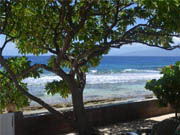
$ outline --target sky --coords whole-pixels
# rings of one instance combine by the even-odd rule
[[[144,45],[137,44],[133,44],[131,45],[125,45],[123,46],[119,49],[114,49],[114,48],[110,50],[109,54],[106,56],[180,56],[180,49],[177,49],[172,51],[168,51],[161,49],[152,47],[148,47]],[[20,55],[17,48],[15,48],[15,44],[11,43],[9,43],[6,47],[3,53],[3,55],[11,55],[15,56],[16,55]],[[2,44],[2,39],[0,39],[0,43]],[[47,54],[45,55],[51,55],[49,54],[51,53]],[[180,39],[178,42],[180,43]]]
[[[167,51],[159,48],[144,46],[146,45],[135,44],[131,44],[133,45],[125,45],[123,46],[119,49],[111,49],[107,56],[180,56],[180,49],[178,49],[171,51]],[[9,43],[6,47],[4,51],[3,50],[3,55],[9,55],[13,56],[20,55],[18,52],[18,49],[16,48],[14,43]],[[1,47],[4,41],[4,37],[2,36],[0,36],[0,45]],[[174,38],[174,42],[180,44],[180,38]],[[52,55],[49,53],[45,55]]]
[[[111,49],[111,50],[108,55],[113,56],[180,56],[180,49],[176,49],[171,51],[162,49],[155,47],[151,47],[140,44],[134,44],[130,45],[125,45],[123,46],[119,49]],[[176,44],[180,44],[180,38],[173,38],[173,40]]]

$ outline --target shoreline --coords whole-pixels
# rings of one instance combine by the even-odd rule
[[[84,101],[84,106],[87,107],[91,107],[100,105],[104,105],[109,104],[118,103],[120,102],[125,103],[130,101],[133,102],[137,101],[139,100],[134,100],[132,101],[130,99],[136,98],[132,96],[128,96],[130,97],[118,98],[112,98],[102,99],[92,100]],[[31,114],[38,113],[49,112],[46,109],[39,105],[40,106],[30,106],[26,107],[19,111],[23,111],[24,114]],[[72,103],[68,102],[70,103],[63,103],[57,104],[59,103],[51,104],[49,105],[56,109],[59,110],[63,110],[72,109]],[[142,100],[153,99],[154,97],[154,95],[152,94],[146,94],[148,95],[144,95],[144,99]]]

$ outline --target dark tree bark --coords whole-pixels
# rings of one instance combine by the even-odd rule
[[[75,123],[77,123],[76,128],[77,128],[80,135],[91,135],[95,133],[93,133],[94,131],[92,127],[91,127],[88,121],[88,120],[84,106],[83,99],[83,90],[77,87],[79,86],[77,85],[75,80],[73,79],[72,78],[70,82],[68,82],[69,84],[69,88],[72,94],[72,100],[73,106],[75,117],[76,118]]]
[[[80,134],[81,135],[89,134],[90,135],[91,130],[86,114],[85,109],[83,103],[83,96],[82,92],[79,92],[78,89],[74,89],[73,91],[74,91],[72,94],[72,99],[74,111],[75,116],[77,124],[77,127]]]

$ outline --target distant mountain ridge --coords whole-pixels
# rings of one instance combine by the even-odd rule
[[[121,53],[120,56],[180,56],[180,49],[171,50],[167,50],[156,48],[151,48],[149,49],[143,50],[133,51],[125,53]]]

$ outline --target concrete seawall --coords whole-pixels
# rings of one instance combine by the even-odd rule
[[[87,115],[90,123],[94,126],[99,126],[117,122],[123,122],[135,120],[139,119],[143,119],[147,118],[161,115],[171,113],[174,111],[169,107],[159,108],[158,109],[157,100],[147,100],[145,101],[135,102],[123,103],[119,103],[103,105],[88,107],[86,109]],[[22,134],[19,133],[14,135],[50,135],[50,134],[54,135],[58,133],[66,133],[74,130],[74,128],[71,123],[67,122],[67,121],[60,118],[57,115],[47,114],[26,115],[24,116],[20,113],[16,122],[17,123],[16,130],[21,131],[17,129],[24,129]],[[64,111],[64,114],[68,117],[74,118],[74,115],[72,110],[67,110],[69,111]]]

